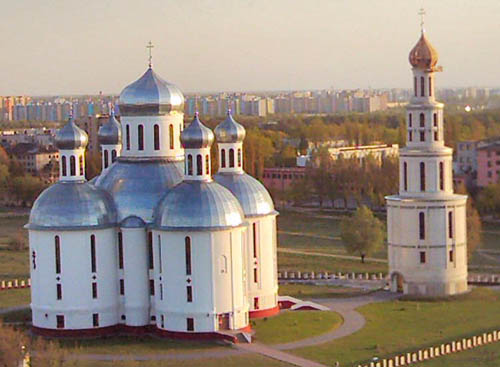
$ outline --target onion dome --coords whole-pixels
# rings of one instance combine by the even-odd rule
[[[215,128],[215,133],[218,143],[235,143],[242,142],[245,137],[245,129],[242,125],[235,121],[231,114],[231,110],[228,110],[226,119]]]
[[[215,181],[231,191],[231,192],[238,200],[246,217],[252,217],[268,215],[277,213],[274,209],[273,201],[270,195],[264,186],[257,180],[251,176],[245,173],[241,174],[229,173],[219,173],[214,176]]]
[[[105,228],[115,226],[116,222],[116,210],[111,196],[105,191],[87,183],[77,182],[59,182],[44,190],[36,200],[31,211],[27,228],[38,230],[68,230],[86,228]]]
[[[121,116],[134,116],[157,115],[163,115],[175,111],[183,112],[184,106],[184,96],[177,86],[173,85],[159,77],[150,67],[139,79],[123,89],[120,95],[119,102],[120,112]]]
[[[214,182],[196,181],[185,181],[171,189],[164,197],[155,211],[154,227],[159,229],[172,230],[208,230],[227,229],[233,227],[238,227],[244,224],[244,214],[238,201],[231,192],[222,186]]]
[[[107,123],[103,124],[100,128],[98,132],[98,137],[100,145],[115,145],[120,144],[121,140],[121,128],[120,124],[116,118],[114,110],[112,109]]]
[[[57,131],[55,138],[55,143],[58,149],[63,150],[70,150],[82,148],[86,147],[88,143],[88,137],[87,133],[76,125],[72,116],[70,116],[69,121],[62,128]]]
[[[131,215],[123,220],[120,224],[121,229],[122,228],[143,228],[147,225],[146,224],[140,217],[133,215]]]
[[[409,62],[414,68],[426,70],[434,70],[438,61],[438,53],[426,37],[424,32],[422,32],[420,39],[411,51],[409,55]]]
[[[187,128],[182,131],[181,136],[181,141],[183,148],[188,149],[194,149],[207,148],[211,146],[214,140],[214,135],[212,131],[202,123],[199,119],[198,112],[196,112],[193,120]]]

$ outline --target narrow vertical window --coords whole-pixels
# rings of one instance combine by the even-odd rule
[[[70,175],[72,176],[76,176],[76,161],[75,156],[72,155],[70,158]]]
[[[238,149],[238,167],[241,167],[242,165],[242,153],[241,149]]]
[[[424,212],[420,212],[419,215],[419,238],[420,240],[424,240],[425,238],[425,216]]]
[[[123,248],[123,239],[122,232],[118,232],[118,249],[119,265],[119,269],[123,269],[124,265]]]
[[[426,183],[425,168],[425,164],[426,163],[422,162],[420,164],[420,189],[421,191],[425,191],[426,189]]]
[[[420,78],[421,88],[421,97],[424,97],[425,95],[425,78],[423,77]]]
[[[205,170],[206,175],[209,175],[210,173],[210,164],[209,157],[208,153],[205,157]]]
[[[259,309],[259,299],[258,297],[254,297],[254,309],[257,310]]]
[[[426,263],[426,253],[423,251],[421,251],[420,254],[420,263],[422,264]]]
[[[231,148],[229,151],[229,167],[234,168],[235,164],[234,153],[234,149]]]
[[[79,168],[80,176],[83,176],[84,174],[84,164],[83,157],[81,154],[79,157]]]
[[[429,75],[428,80],[428,92],[429,96],[432,96],[432,79]]]
[[[189,154],[187,158],[187,175],[193,175],[193,159],[191,154]]]
[[[433,126],[436,127],[438,126],[437,121],[437,113],[434,113],[433,116]]]
[[[221,167],[224,168],[226,167],[226,158],[225,149],[221,149],[221,158],[220,156],[221,160]]]
[[[410,129],[409,134],[409,140],[411,143],[412,139],[412,132]]]
[[[187,318],[187,331],[194,331],[194,319],[192,318]]]
[[[56,287],[57,296],[57,300],[61,300],[62,298],[62,286],[61,284],[57,284]]]
[[[60,250],[60,240],[59,236],[55,236],[55,262],[56,274],[60,274],[61,273],[61,269]]]
[[[124,295],[125,294],[124,279],[120,279],[119,286],[120,284],[120,295]]]
[[[417,77],[414,77],[414,96],[417,97],[417,89],[418,91],[417,84]]]
[[[454,260],[454,252],[455,251],[451,250],[449,252],[449,262],[453,262]]]
[[[154,268],[153,253],[153,236],[152,232],[148,232],[148,255],[149,265],[149,269],[153,269]]]
[[[197,163],[196,161],[197,167],[197,175],[200,176],[203,174],[203,163],[202,156],[203,155],[199,154],[197,156]]]
[[[67,174],[67,163],[66,156],[62,156],[62,176],[66,176]]]
[[[252,225],[253,243],[253,257],[256,258],[257,258],[257,230],[256,223],[253,223]]]
[[[94,313],[93,316],[93,327],[99,327],[99,315],[98,313]]]
[[[420,142],[425,142],[425,131],[420,131]]]
[[[404,187],[404,191],[407,191],[408,189],[407,171],[407,162],[404,162],[403,165],[403,177]]]
[[[159,273],[162,273],[162,254],[161,241],[161,237],[162,236],[158,235],[158,248],[159,266]]]
[[[187,302],[191,303],[193,300],[192,286],[187,286]]]
[[[128,125],[126,125],[126,149],[129,150],[130,150],[130,126]]]
[[[169,141],[170,149],[174,149],[174,128],[172,124],[170,124],[169,127]]]
[[[96,271],[96,248],[95,235],[91,235],[90,238],[91,257],[91,270],[94,274]]]
[[[160,283],[160,300],[163,300],[163,285],[164,284]]]
[[[138,125],[138,150],[140,151],[144,150],[144,129],[143,125]]]
[[[65,320],[64,315],[56,315],[56,320],[57,328],[60,329],[64,329],[65,327]]]
[[[410,113],[408,117],[409,125],[410,129],[412,126],[412,113]]]
[[[439,186],[440,190],[444,190],[444,164],[445,163],[441,162],[439,164]]]
[[[97,299],[98,295],[97,290],[97,284],[98,283],[94,282],[92,284],[92,297],[93,299]]]
[[[114,149],[113,148],[111,155],[111,161],[113,164],[116,160],[117,156],[117,151]]]
[[[104,168],[108,168],[109,164],[108,150],[104,149],[103,153],[104,155]]]
[[[258,270],[259,269],[255,268],[254,267],[253,272],[254,283],[258,283]]]
[[[424,113],[420,113],[419,117],[420,127],[425,127],[425,117]]]
[[[160,150],[160,135],[159,126],[160,125],[156,124],[154,126],[154,150]]]
[[[438,141],[438,131],[434,131],[434,141]]]
[[[154,279],[150,279],[149,281],[150,289],[150,295],[153,296],[155,295],[155,286]]]
[[[185,237],[185,257],[186,271],[186,275],[191,275],[191,241],[190,237]]]
[[[161,328],[164,328],[164,322],[165,318],[163,314],[162,314],[160,319],[161,321]]]
[[[448,214],[448,236],[451,240],[453,237],[453,214],[451,210]]]

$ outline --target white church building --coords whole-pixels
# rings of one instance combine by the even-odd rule
[[[34,204],[28,223],[31,263],[33,328],[36,333],[49,336],[80,336],[107,335],[119,332],[153,332],[161,335],[187,337],[215,337],[219,331],[247,329],[250,318],[268,316],[279,313],[278,301],[276,212],[269,194],[260,182],[243,171],[243,143],[246,130],[233,119],[229,110],[226,120],[216,127],[215,134],[201,122],[197,114],[184,130],[183,95],[177,87],[161,79],[150,67],[140,78],[122,91],[119,101],[121,123],[111,114],[109,120],[98,132],[102,150],[102,173],[95,179],[87,183],[85,176],[84,156],[88,138],[85,132],[76,126],[72,118],[56,135],[56,144],[60,151],[60,180],[42,193]],[[219,171],[212,175],[210,150],[215,137],[218,143]]]
[[[427,38],[422,27],[421,37],[408,56],[413,72],[413,96],[406,108],[407,143],[405,148],[400,149],[400,164],[399,195],[387,196],[387,220],[389,269],[393,291],[401,291],[408,295],[427,297],[438,297],[464,293],[467,289],[466,196],[453,193],[452,162],[452,149],[444,146],[443,104],[435,100],[435,72],[443,70],[437,66],[438,54]]]

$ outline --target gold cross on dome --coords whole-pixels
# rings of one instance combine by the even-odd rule
[[[421,24],[420,22],[421,30],[422,34],[424,31],[424,18],[426,14],[425,10],[426,9],[422,8],[420,9],[418,14],[419,14],[421,18]]]
[[[149,51],[149,59],[148,57],[149,62],[149,66],[151,69],[152,63],[152,48],[154,48],[154,46],[150,40],[146,47]]]

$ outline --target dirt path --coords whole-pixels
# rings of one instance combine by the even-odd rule
[[[359,256],[344,255],[336,254],[325,253],[311,252],[298,250],[287,248],[278,248],[278,252],[295,254],[304,255],[315,256],[326,257],[330,257],[349,260],[354,260],[359,261]],[[365,261],[372,262],[385,263],[389,262],[385,259],[373,258],[367,257],[369,258],[365,258]]]

